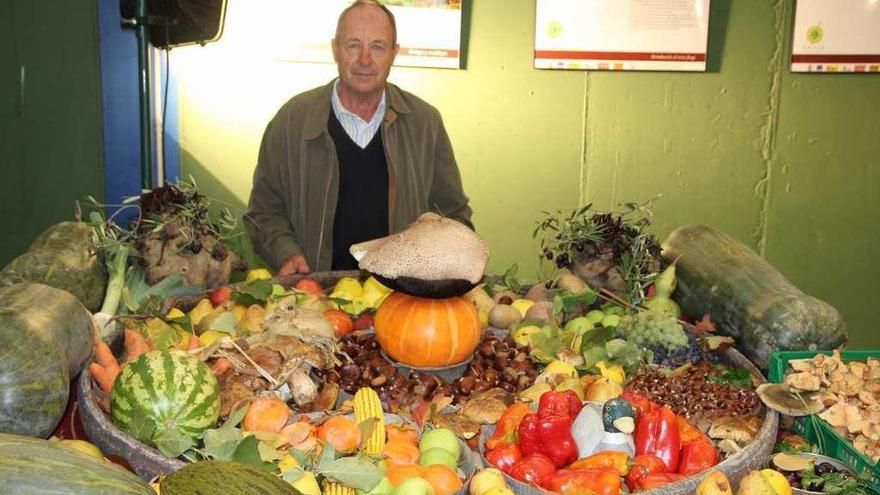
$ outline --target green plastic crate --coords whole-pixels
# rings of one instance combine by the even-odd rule
[[[859,451],[847,440],[841,436],[827,423],[817,417],[817,421],[813,422],[806,418],[800,418],[793,424],[793,430],[815,445],[819,446],[823,454],[841,461],[850,466],[858,473],[866,472],[871,475],[870,482],[875,491],[880,492],[880,465],[874,463]],[[773,383],[781,383],[788,368],[788,361],[798,359],[811,358],[820,352],[827,355],[831,355],[833,351],[820,351],[816,352],[800,351],[788,351],[784,352],[774,352],[771,356],[769,375],[769,381]],[[855,361],[865,361],[870,357],[880,359],[880,351],[843,351],[840,356],[844,362]],[[813,425],[818,424],[818,429]]]

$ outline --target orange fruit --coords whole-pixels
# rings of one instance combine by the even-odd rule
[[[318,438],[332,445],[335,450],[343,454],[356,452],[361,442],[361,433],[360,429],[353,419],[343,416],[333,416],[318,427],[317,432]]]
[[[286,424],[290,415],[290,411],[286,403],[278,397],[259,397],[252,400],[249,406],[242,423],[242,426],[245,431],[266,431],[276,433],[280,432]]]
[[[386,459],[388,466],[419,463],[420,451],[416,445],[410,443],[406,440],[398,438],[389,441],[385,445],[382,452],[382,457]]]
[[[404,464],[398,465],[389,466],[385,474],[393,486],[397,486],[404,481],[411,478],[422,477],[424,470],[422,467],[416,464]]]
[[[463,483],[454,470],[445,465],[439,464],[435,464],[424,468],[422,476],[433,488],[435,495],[450,495],[458,490],[462,487]]]
[[[352,319],[348,314],[340,310],[332,309],[324,312],[324,316],[329,322],[334,329],[334,333],[337,338],[340,338],[353,332],[354,330],[354,323]]]
[[[418,434],[414,428],[399,424],[392,423],[386,425],[386,436],[389,442],[396,440],[402,440],[414,445],[418,445]]]

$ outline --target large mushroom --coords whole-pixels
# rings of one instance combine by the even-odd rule
[[[471,229],[461,223],[434,213],[425,213],[403,231],[385,237],[356,244],[350,247],[350,252],[359,263],[360,268],[371,273],[382,283],[396,290],[413,296],[440,299],[463,295],[477,285],[482,278],[489,255],[488,245],[484,239]]]

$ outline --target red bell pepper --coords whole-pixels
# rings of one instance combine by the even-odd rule
[[[488,451],[485,456],[487,460],[501,471],[509,474],[510,470],[514,464],[520,461],[523,457],[520,449],[517,444],[509,444]]]
[[[681,457],[677,473],[689,476],[703,471],[717,464],[719,460],[718,452],[709,440],[698,440],[687,444],[682,447],[681,453]]]
[[[660,405],[653,401],[643,396],[630,392],[626,391],[621,394],[621,397],[631,403],[637,413],[638,417],[640,417],[649,412],[659,409]]]
[[[636,490],[650,490],[685,479],[688,476],[676,473],[652,473],[644,476],[639,479],[636,485]]]
[[[626,483],[631,491],[636,491],[638,480],[649,474],[656,473],[661,473],[666,471],[666,467],[662,460],[653,455],[647,454],[642,454],[634,457],[631,463],[630,470],[626,477]]]
[[[639,418],[635,434],[636,454],[653,454],[664,462],[667,472],[676,472],[678,465],[681,446],[677,419],[675,413],[667,407],[663,407],[657,410],[649,412]]]
[[[542,486],[551,475],[556,471],[556,467],[550,459],[541,454],[532,454],[525,457],[511,467],[509,475],[520,481],[537,486]]]
[[[595,469],[561,469],[557,471],[547,479],[543,488],[566,495],[572,495],[592,492],[597,495],[619,495],[621,486],[620,475],[615,468],[597,468]]]
[[[710,441],[708,436],[704,433],[692,423],[682,416],[677,415],[679,431],[679,434],[682,446],[694,441],[699,441],[701,440]]]
[[[524,456],[528,456],[534,453],[539,453],[548,457],[558,469],[578,459],[578,449],[571,432],[572,420],[568,415],[551,411],[544,414],[529,414],[524,417],[519,427],[519,446]]]
[[[566,390],[562,392],[552,391],[546,392],[540,396],[538,414],[542,415],[554,412],[568,415],[573,421],[583,406],[581,399],[571,390]]]
[[[499,420],[495,432],[485,443],[486,449],[490,451],[503,446],[511,444],[516,444],[518,440],[518,429],[523,417],[532,412],[527,404],[520,402],[516,402],[507,408]]]

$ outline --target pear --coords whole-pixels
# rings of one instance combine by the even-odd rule
[[[522,315],[519,310],[509,305],[503,304],[497,304],[488,312],[488,322],[493,327],[501,329],[507,329],[522,320]]]
[[[198,325],[201,320],[208,314],[213,311],[213,306],[208,298],[203,298],[198,302],[194,308],[190,310],[188,314],[191,324],[194,326]]]

